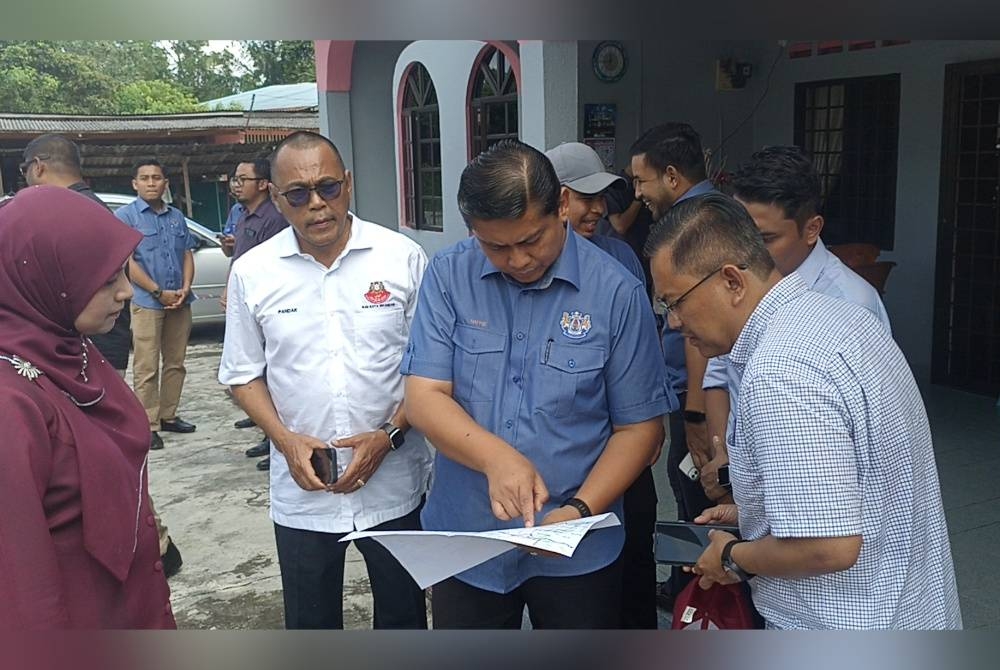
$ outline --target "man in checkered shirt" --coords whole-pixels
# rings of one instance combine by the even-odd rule
[[[647,244],[657,296],[671,321],[707,358],[729,353],[732,364],[742,368],[735,429],[728,447],[735,504],[707,509],[698,521],[739,523],[743,542],[722,531],[711,532],[711,543],[693,568],[705,589],[714,583],[732,583],[752,577],[753,601],[770,628],[961,629],[961,617],[929,426],[919,392],[902,352],[870,310],[810,290],[796,271],[782,279],[749,213],[729,196],[714,194],[676,205],[654,230]]]

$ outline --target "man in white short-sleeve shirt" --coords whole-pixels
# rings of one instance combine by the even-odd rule
[[[402,404],[403,380],[398,372],[427,259],[421,248],[403,235],[361,219],[348,210],[353,179],[331,141],[314,133],[295,133],[281,143],[272,157],[271,198],[291,225],[234,262],[229,282],[225,342],[218,380],[231,386],[236,400],[272,441],[271,510],[281,571],[287,628],[342,628],[343,573],[346,545],[338,540],[353,530],[419,530],[419,513],[430,472],[430,452],[421,436],[410,434]],[[357,541],[368,570],[375,603],[374,628],[426,628],[426,607],[423,592],[387,550],[372,539]],[[332,483],[322,481],[311,459],[331,446],[336,459]]]

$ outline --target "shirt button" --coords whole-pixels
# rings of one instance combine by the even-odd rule
[[[569,359],[568,362],[568,367],[572,368],[576,368],[575,367],[576,364],[574,359]]]
[[[521,379],[517,376],[513,376],[515,377],[512,377],[512,382],[516,384],[520,384]]]
[[[516,333],[516,339],[519,340],[523,340],[525,336],[524,333],[519,331],[519,332]]]
[[[163,564],[162,561],[159,561],[155,562],[153,567],[155,572],[161,572],[163,568]]]
[[[506,428],[510,429],[513,425],[513,421],[511,420],[507,420],[505,423]]]

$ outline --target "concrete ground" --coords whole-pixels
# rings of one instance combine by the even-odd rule
[[[170,580],[174,610],[179,627],[193,629],[283,629],[281,589],[272,525],[268,516],[268,479],[243,452],[262,438],[258,429],[236,430],[232,423],[244,416],[215,380],[221,349],[221,329],[198,329],[193,336],[187,359],[188,374],[179,415],[199,426],[193,435],[162,433],[166,449],[150,453],[150,484],[154,501],[185,561],[182,570]],[[1000,498],[994,473],[1000,462],[1000,409],[988,398],[932,387],[925,391],[934,437],[966,628],[1000,629],[1000,579],[993,568],[1000,560]],[[371,628],[372,607],[364,561],[353,546],[347,552],[344,605],[346,629]],[[661,459],[656,476],[660,500],[658,518],[676,518]],[[661,614],[661,627],[669,623]]]

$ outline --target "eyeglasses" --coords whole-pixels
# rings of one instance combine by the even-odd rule
[[[706,275],[675,300],[667,304],[662,298],[657,296],[654,301],[654,306],[656,313],[665,316],[669,316],[672,312],[676,315],[676,310],[685,299],[697,288],[723,269],[728,264],[724,264]],[[739,270],[744,271],[748,269],[748,265],[736,265]]]
[[[306,205],[310,199],[310,193],[314,191],[325,201],[330,201],[335,200],[340,197],[345,179],[334,181],[324,181],[317,184],[316,186],[308,188],[304,187],[296,187],[283,192],[279,192],[278,195],[284,196],[288,202],[293,207],[300,207]]]
[[[50,157],[46,155],[37,155],[26,161],[18,165],[19,172],[22,177],[26,176],[26,174],[30,166],[35,162],[39,162],[50,159]]]
[[[268,181],[264,178],[250,177],[241,175],[239,176],[232,177],[229,181],[230,184],[236,186],[241,186],[247,181]]]

